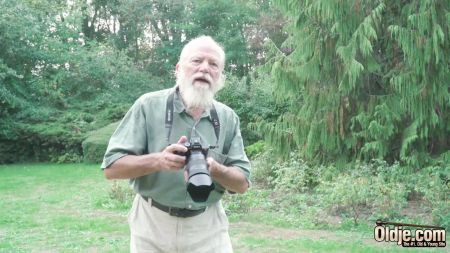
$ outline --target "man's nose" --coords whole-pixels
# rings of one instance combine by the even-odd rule
[[[209,71],[209,63],[207,61],[203,61],[199,66],[199,69],[197,69],[201,72],[208,73]]]

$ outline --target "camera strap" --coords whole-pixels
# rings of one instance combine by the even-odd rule
[[[171,92],[167,100],[166,105],[165,126],[167,130],[167,134],[166,138],[169,143],[170,140],[170,136],[172,128],[173,122],[174,102],[174,98],[175,92],[179,91],[178,90],[178,86],[175,91]],[[216,137],[217,142],[216,145],[218,144],[220,132],[220,123],[218,115],[213,103],[211,110],[210,111],[210,115],[214,129]]]

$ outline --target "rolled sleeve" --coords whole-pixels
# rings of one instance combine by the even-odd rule
[[[231,140],[226,160],[225,160],[224,164],[228,166],[234,166],[240,169],[250,183],[249,179],[250,177],[250,170],[251,168],[250,163],[245,153],[242,136],[240,130],[240,124],[239,119],[236,114],[235,119],[236,122],[233,133],[233,136]]]

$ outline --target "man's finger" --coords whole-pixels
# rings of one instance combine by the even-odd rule
[[[179,144],[172,144],[166,148],[167,151],[171,153],[176,153],[176,152],[180,153],[184,153],[187,152],[187,148],[183,145]]]
[[[183,164],[178,163],[174,162],[170,162],[169,169],[172,170],[181,170],[183,168]]]
[[[172,160],[168,157],[166,157],[165,160],[165,166],[163,166],[169,170],[179,170],[183,168],[185,163],[183,162],[185,161],[176,161]],[[183,158],[182,156],[181,158]]]
[[[182,144],[188,141],[187,137],[183,135],[184,136],[181,136],[177,143],[180,144]]]
[[[167,154],[166,159],[170,161],[176,162],[182,164],[186,163],[185,162],[186,157],[184,156],[182,156],[174,154]]]
[[[210,166],[214,164],[213,163],[216,161],[211,157],[207,157],[206,162],[207,160],[207,164]]]

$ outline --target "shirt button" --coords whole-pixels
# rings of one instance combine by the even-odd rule
[[[192,205],[188,205],[188,208],[191,209],[192,207]]]

